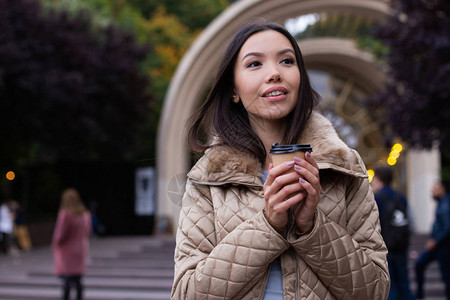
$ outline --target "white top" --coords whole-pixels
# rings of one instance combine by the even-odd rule
[[[8,234],[11,234],[13,231],[13,227],[14,223],[13,216],[6,204],[2,204],[0,207],[0,232]]]
[[[269,276],[267,281],[264,295],[263,300],[284,300],[283,293],[282,277],[281,260],[279,256],[277,259],[270,264],[269,271]],[[268,171],[262,169],[262,174],[261,181],[264,183],[266,180],[268,175]]]

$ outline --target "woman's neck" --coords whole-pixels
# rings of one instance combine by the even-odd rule
[[[264,145],[267,154],[266,156],[266,160],[263,166],[263,170],[268,170],[269,165],[272,161],[270,151],[272,143],[281,143],[286,129],[285,123],[281,120],[269,120],[265,119],[263,120],[260,119],[256,120],[249,120],[252,128],[261,140]]]

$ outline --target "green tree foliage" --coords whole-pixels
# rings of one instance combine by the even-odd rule
[[[325,14],[321,14],[317,22],[308,26],[304,31],[296,35],[296,39],[302,39],[318,37],[329,36],[353,39],[357,39],[361,36],[365,36],[370,35],[370,30],[375,23],[369,19],[349,14],[335,13],[327,13]]]
[[[393,135],[399,136],[405,141],[414,146],[427,148],[432,146],[435,140],[439,142],[442,151],[450,151],[450,14],[450,2],[442,0],[433,1],[413,0],[392,1],[393,13],[384,25],[379,27],[375,33],[389,48],[387,62],[390,68],[389,74],[391,79],[387,84],[385,90],[371,99],[369,103],[380,112],[380,121],[386,120],[387,124],[391,129]]]
[[[194,38],[193,33],[185,26],[180,23],[177,17],[168,14],[164,8],[160,7],[153,15],[151,19],[146,23],[146,27],[149,33],[151,33],[148,37],[149,42],[154,45],[154,52],[150,58],[149,65],[148,74],[154,81],[152,87],[152,91],[161,104],[173,74],[178,64]]]
[[[174,72],[183,55],[200,31],[228,5],[228,0],[192,0],[184,1],[162,0],[147,1],[139,0],[56,0],[44,0],[48,7],[63,9],[76,13],[81,9],[91,13],[95,29],[113,24],[128,31],[137,37],[137,42],[153,45],[153,50],[140,65],[141,72],[152,79],[147,89],[154,99],[148,106],[149,110],[146,123],[141,129],[141,144],[134,152],[136,159],[148,159],[152,161],[155,156],[157,128],[165,94]]]
[[[204,28],[221,12],[229,5],[229,1],[225,0],[186,0],[182,1],[176,0],[159,0],[155,1],[139,0],[130,0],[131,5],[138,8],[142,12],[144,16],[152,17],[154,13],[158,11],[160,8],[164,8],[168,15],[176,16],[180,23],[187,27],[191,32],[196,32]]]
[[[376,57],[380,59],[386,56],[388,49],[380,40],[373,37],[372,32],[373,28],[377,25],[377,22],[369,18],[350,14],[334,13],[322,13],[319,18],[318,21],[308,26],[306,29],[295,36],[297,40],[321,37],[334,37],[350,39],[354,40],[359,48],[371,51]]]
[[[49,11],[44,15],[38,2],[34,0],[0,0],[0,73],[0,96],[2,109],[0,111],[0,139],[5,146],[0,148],[0,156],[2,160],[13,164],[22,159],[30,161],[65,158],[80,160],[99,159],[124,159],[126,154],[136,146],[138,141],[138,129],[144,120],[146,108],[150,99],[146,91],[149,80],[138,71],[138,66],[147,56],[149,47],[137,45],[132,35],[123,32],[112,26],[105,26],[94,31],[89,16],[82,11],[71,16],[63,12]]]

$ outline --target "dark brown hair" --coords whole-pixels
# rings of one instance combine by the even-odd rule
[[[376,165],[374,169],[374,176],[379,178],[380,181],[385,185],[389,185],[392,183],[393,177],[393,173],[391,167],[390,167],[386,165]]]
[[[285,28],[277,24],[258,21],[243,26],[234,36],[227,48],[220,64],[213,87],[204,103],[191,118],[191,126],[188,136],[188,141],[193,151],[202,153],[212,145],[202,143],[200,133],[203,129],[208,136],[217,137],[217,143],[227,145],[254,154],[263,165],[267,154],[263,143],[250,126],[248,115],[241,101],[235,104],[232,100],[234,85],[234,69],[237,57],[242,46],[249,37],[258,32],[273,30],[283,34],[290,42],[294,50],[298,67],[300,72],[300,83],[297,104],[291,113],[286,117],[286,121],[289,125],[287,130],[284,134],[282,141],[276,141],[285,144],[295,144],[300,137],[313,110],[319,99],[319,95],[312,88],[304,64],[301,52],[295,39]]]

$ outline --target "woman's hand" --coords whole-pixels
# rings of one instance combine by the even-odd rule
[[[437,245],[436,240],[432,239],[428,239],[425,246],[425,250],[428,251],[429,251],[433,250],[436,246]]]
[[[268,176],[264,185],[265,209],[265,215],[271,225],[276,229],[284,229],[288,221],[288,209],[296,204],[304,198],[303,185],[299,182],[300,177],[298,172],[292,172],[285,174],[283,174],[294,167],[294,161],[290,161],[275,167],[270,163]]]
[[[299,182],[303,189],[307,193],[303,193],[304,199],[295,206],[293,210],[297,227],[300,232],[305,232],[312,228],[314,221],[314,217],[316,208],[320,199],[321,189],[318,166],[311,154],[312,153],[306,152],[305,159],[295,158],[295,162],[294,169],[299,176]]]

